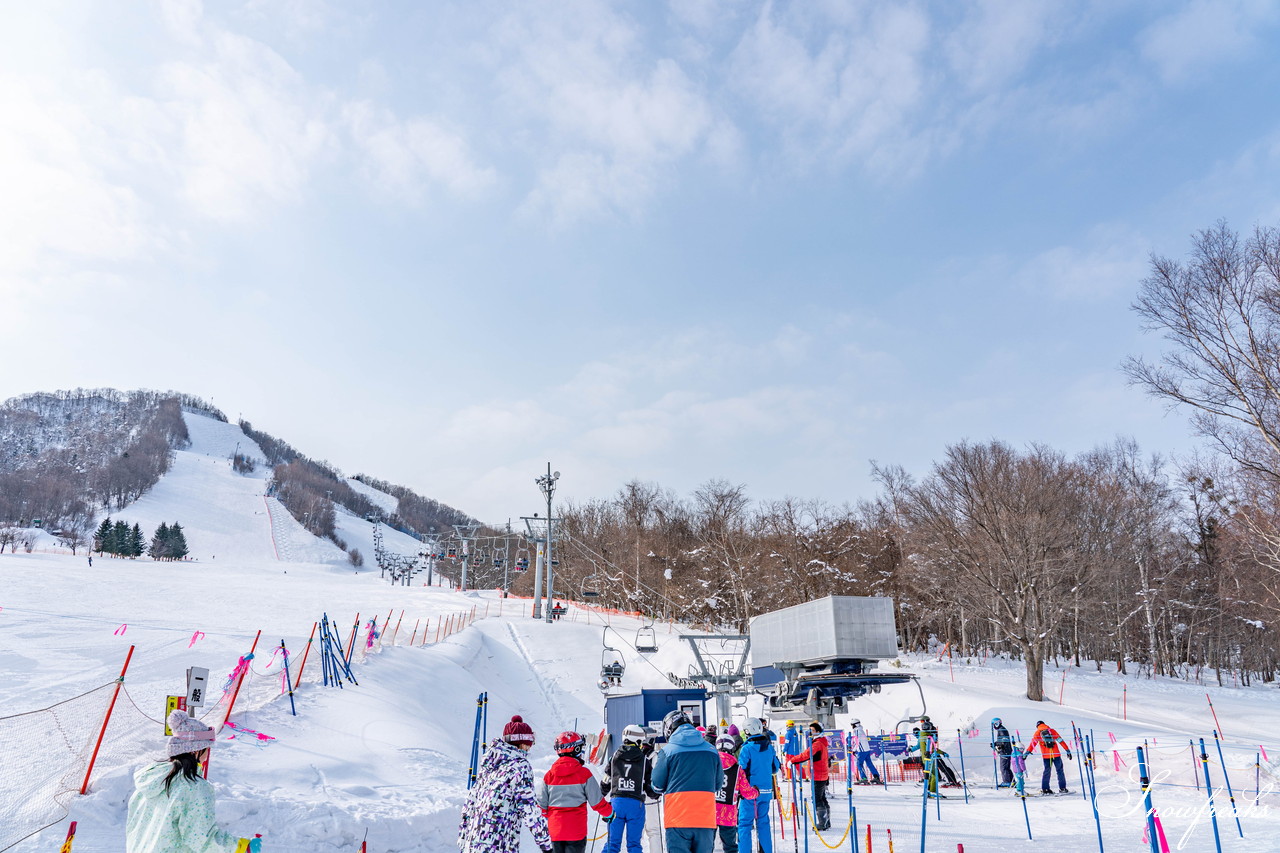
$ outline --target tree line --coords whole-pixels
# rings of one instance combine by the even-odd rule
[[[1150,329],[1163,332],[1171,345],[1159,362],[1130,361],[1125,369],[1137,387],[1191,411],[1195,429],[1220,451],[1174,462],[1143,454],[1134,441],[1120,440],[1073,457],[1042,444],[1019,448],[998,440],[953,443],[927,473],[915,478],[896,465],[876,465],[880,494],[850,506],[809,500],[754,501],[741,484],[714,479],[684,498],[654,483],[630,481],[611,497],[562,506],[563,531],[556,587],[568,599],[592,592],[601,604],[741,631],[754,615],[830,594],[893,596],[902,648],[922,651],[935,636],[961,656],[1006,655],[1026,662],[1028,697],[1043,699],[1043,664],[1050,658],[1149,674],[1225,682],[1275,681],[1280,663],[1280,266],[1280,231],[1263,228],[1243,238],[1221,224],[1196,236],[1187,262],[1154,257],[1134,308]],[[512,584],[516,592],[531,592],[531,572]]]
[[[135,558],[145,554],[157,560],[180,560],[189,553],[183,529],[176,521],[173,525],[161,522],[148,543],[139,524],[135,522],[131,527],[127,522],[106,517],[102,520],[93,537],[92,549],[99,554]]]

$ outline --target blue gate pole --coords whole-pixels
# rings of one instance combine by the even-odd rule
[[[1081,734],[1072,720],[1071,722],[1074,742],[1078,753],[1083,750]],[[1083,755],[1081,755],[1081,762],[1077,762],[1081,780],[1081,789],[1082,797],[1087,800],[1088,796],[1084,789],[1085,785],[1083,759]]]
[[[1160,853],[1160,849],[1155,821],[1151,792],[1151,782],[1148,771],[1144,747],[1136,747],[1136,752],[1140,775],[1140,781],[1143,799],[1150,848],[1152,853]]]
[[[1220,759],[1220,763],[1228,791],[1230,801],[1240,837],[1244,837],[1237,810],[1232,786],[1229,777],[1219,734],[1215,729],[1214,734],[1215,742]]]
[[[296,716],[296,709],[294,701],[292,682],[289,675],[288,656],[288,652],[283,639],[281,641],[281,651],[283,656],[285,679],[285,683],[288,688],[292,716]]]
[[[1085,745],[1081,760],[1087,762],[1087,776],[1089,796],[1095,821],[1099,847],[1099,853],[1105,853],[1103,843],[1100,821],[1100,814],[1097,806],[1096,795],[1096,784],[1094,763],[1091,739],[1085,738]]]
[[[929,792],[929,776],[927,768],[927,761],[924,757],[922,751],[922,768],[925,772],[925,775],[922,786],[921,840],[920,847],[920,853],[925,853],[927,829],[927,811]]]
[[[1211,820],[1214,836],[1216,852],[1221,853],[1221,845],[1216,816],[1216,808],[1214,803],[1213,794],[1208,765],[1208,758],[1204,741],[1202,737],[1199,741],[1200,747],[1200,755],[1205,781],[1206,791],[1210,808]]]
[[[860,845],[858,839],[858,826],[856,812],[852,794],[853,786],[852,780],[853,770],[852,762],[854,757],[851,740],[852,734],[847,739],[842,732],[840,736],[845,743],[846,765],[846,780],[850,826],[850,835],[851,839],[850,846],[851,853],[859,853]]]
[[[961,782],[966,805],[969,799],[967,781],[963,751],[963,737],[961,731],[957,729],[958,742],[957,742],[961,768]]]

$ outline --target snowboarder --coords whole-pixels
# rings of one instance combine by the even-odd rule
[[[715,795],[723,783],[723,773],[716,749],[704,740],[683,711],[676,710],[667,714],[663,721],[663,729],[667,742],[660,751],[652,774],[653,789],[663,794],[666,848],[671,853],[712,853],[716,831]]]
[[[741,773],[735,754],[737,743],[732,735],[726,733],[721,735],[717,744],[724,776],[724,782],[716,795],[716,811],[717,829],[723,853],[738,853],[738,809],[737,804],[741,796],[748,794],[753,790],[747,782],[745,774]]]
[[[1070,749],[1058,733],[1043,721],[1037,721],[1035,734],[1024,753],[1028,758],[1039,744],[1044,767],[1042,778],[1041,795],[1053,794],[1049,786],[1052,770],[1056,768],[1059,794],[1070,794],[1065,778],[1064,767],[1060,753],[1060,748],[1066,752],[1068,759],[1072,759]]]
[[[208,757],[215,740],[214,730],[179,709],[170,712],[167,722],[173,734],[167,741],[168,761],[148,765],[134,773],[135,791],[129,800],[126,828],[126,853],[260,853],[261,838],[237,838],[219,829],[215,821],[214,792],[212,785],[199,775],[199,767]]]
[[[872,758],[870,738],[860,721],[855,719],[852,723],[852,728],[849,738],[849,749],[856,757],[856,771],[859,783],[864,783],[880,785],[882,781]]]
[[[1013,753],[1013,743],[1008,729],[1003,726],[1000,717],[991,719],[992,739],[991,746],[997,758],[1000,776],[997,782],[997,787],[1010,787],[1013,783],[1013,771],[1011,767],[1011,757]]]
[[[621,747],[613,754],[602,789],[607,794],[612,794],[611,804],[614,816],[609,825],[608,839],[604,849],[605,853],[620,853],[625,832],[628,853],[641,853],[641,839],[645,823],[645,800],[659,798],[651,785],[651,766],[643,746],[647,739],[645,729],[638,725],[629,725],[623,731]]]
[[[554,748],[559,757],[547,772],[538,791],[538,802],[547,818],[554,853],[585,853],[588,831],[587,811],[588,805],[608,821],[612,819],[613,811],[593,773],[585,765],[581,757],[586,745],[582,735],[573,731],[565,731],[557,738]]]
[[[814,721],[809,724],[812,740],[809,746],[802,752],[788,757],[788,761],[794,765],[808,761],[812,769],[814,803],[815,807],[815,826],[820,831],[830,829],[830,807],[827,795],[827,790],[829,779],[829,746],[820,723]]]
[[[501,739],[496,739],[484,755],[475,783],[463,807],[458,842],[463,853],[518,853],[521,822],[527,825],[539,848],[547,853],[553,849],[546,819],[535,800],[533,774],[526,753],[536,743],[532,728],[516,714],[504,727]]]
[[[760,849],[765,853],[772,853],[772,841],[769,812],[774,792],[774,775],[782,768],[779,759],[760,720],[748,719],[745,729],[747,739],[739,752],[738,761],[740,771],[749,786],[749,790],[741,795],[738,806],[738,849],[747,853],[752,850],[752,832],[754,827]]]

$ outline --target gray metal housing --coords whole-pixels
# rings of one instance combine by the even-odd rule
[[[749,622],[752,667],[774,666],[786,662],[814,665],[840,660],[879,660],[898,657],[898,651],[893,602],[892,598],[876,597],[830,596],[757,616]]]

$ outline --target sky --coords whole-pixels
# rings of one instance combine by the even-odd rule
[[[1280,223],[1280,9],[1271,2],[744,2],[357,2],[274,0],[76,3],[5,4],[0,53],[0,397],[74,387],[174,389],[199,396],[345,471],[397,481],[492,523],[534,513],[543,500],[534,480],[550,464],[560,472],[558,499],[607,497],[634,478],[687,494],[711,478],[743,484],[755,499],[815,498],[839,505],[875,495],[872,460],[922,474],[959,440],[1049,444],[1071,455],[1128,435],[1150,453],[1187,454],[1197,445],[1184,416],[1128,385],[1119,368],[1125,357],[1162,351],[1130,308],[1153,255],[1185,257],[1192,234],[1221,220],[1240,231]]]

